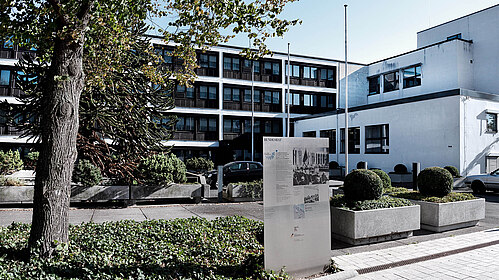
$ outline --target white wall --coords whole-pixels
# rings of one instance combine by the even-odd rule
[[[443,41],[449,36],[460,33],[462,34],[462,39],[473,41],[473,83],[472,87],[467,87],[468,89],[499,94],[499,67],[497,67],[499,60],[499,4],[480,12],[422,31],[417,34],[418,48],[419,48]]]
[[[354,169],[358,161],[367,161],[369,167],[381,168],[386,171],[393,171],[393,167],[399,163],[405,164],[410,171],[413,162],[420,162],[422,167],[453,165],[459,168],[460,160],[459,113],[460,96],[447,97],[359,111],[350,113],[349,127],[361,127],[360,154],[350,154],[349,159],[349,170]],[[365,154],[365,125],[389,124],[389,154]],[[295,136],[300,137],[304,131],[315,130],[318,137],[320,130],[336,128],[336,118],[338,117],[339,128],[344,127],[344,114],[298,121],[295,125]],[[344,154],[339,154],[337,162],[344,166]],[[337,151],[340,149],[339,130],[337,130]],[[336,160],[336,155],[332,155],[330,160]]]
[[[366,66],[355,64],[348,64],[348,91],[349,107],[363,105],[367,104],[368,83],[367,79],[368,69]],[[345,66],[344,62],[339,63],[338,71],[339,89],[339,108],[345,108]]]
[[[369,66],[369,76],[377,75],[399,70],[399,90],[387,92],[383,92],[383,86],[380,94],[372,95],[368,97],[368,103],[370,104],[390,100],[403,98],[437,92],[460,88],[470,88],[472,84],[472,64],[469,62],[472,56],[472,47],[470,43],[454,40],[434,46],[415,51],[410,53],[373,64]],[[403,89],[403,69],[417,64],[421,64],[422,68],[421,86],[419,86]]]
[[[486,156],[494,154],[499,156],[499,134],[486,132],[486,114],[487,110],[494,112],[499,113],[499,102],[470,97],[461,97],[460,107],[461,115],[460,120],[461,124],[460,128],[461,132],[461,173],[464,175],[472,175],[486,173]]]

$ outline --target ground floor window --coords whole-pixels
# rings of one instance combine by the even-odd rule
[[[386,124],[381,125],[365,126],[365,143],[366,147],[365,154],[389,154],[389,126],[390,125]]]
[[[348,152],[351,154],[360,154],[360,127],[354,127],[348,129]],[[343,128],[341,129],[340,130],[340,153],[345,153],[345,129]]]
[[[315,138],[316,136],[316,131],[307,131],[302,133],[303,137],[310,137]]]
[[[329,130],[321,130],[320,133],[320,137],[323,138],[328,138],[329,140],[329,153],[331,154],[335,154],[336,152],[336,131],[335,129],[331,129]]]

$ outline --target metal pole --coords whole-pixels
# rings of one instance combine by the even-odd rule
[[[287,130],[286,128],[287,133],[287,137],[290,137],[290,101],[291,103],[290,96],[290,44],[288,41],[288,62],[287,60],[288,65],[287,77]]]
[[[251,114],[251,161],[254,161],[254,60],[251,60],[252,68],[252,72],[251,91],[251,101],[252,105]]]
[[[349,170],[348,165],[348,134],[348,70],[347,49],[347,4],[344,5],[345,11],[345,176],[347,175]]]

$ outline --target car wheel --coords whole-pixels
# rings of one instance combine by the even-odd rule
[[[473,181],[471,185],[471,188],[474,194],[484,194],[486,190],[484,185],[483,182],[479,181]]]

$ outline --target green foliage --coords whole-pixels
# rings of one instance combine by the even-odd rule
[[[382,170],[378,169],[372,169],[371,171],[375,173],[379,176],[383,183],[383,191],[385,192],[392,187],[391,184],[391,179],[387,173]]]
[[[23,224],[13,224],[6,228],[0,227],[0,279],[201,279],[288,279],[287,274],[268,272],[264,270],[263,256],[264,248],[257,238],[257,234],[263,230],[263,223],[238,216],[232,216],[211,220],[198,218],[167,220],[153,220],[141,222],[126,221],[98,224],[91,223],[70,226],[70,241],[67,245],[60,244],[59,250],[53,258],[45,260],[35,256],[30,260],[20,259],[27,242],[30,226]]]
[[[384,193],[387,194],[405,193],[410,192],[410,190],[404,187],[388,187],[390,188],[384,189]]]
[[[476,199],[476,197],[469,193],[460,193],[452,192],[442,197],[431,196],[427,196],[423,195],[419,192],[406,192],[404,193],[397,193],[391,194],[391,195],[396,197],[408,199],[426,201],[426,202],[443,203],[461,201],[471,200]]]
[[[442,168],[438,167],[429,167],[420,172],[417,180],[419,192],[423,195],[428,196],[432,196],[443,197],[451,192],[453,188],[453,178],[450,172]]]
[[[0,186],[24,186],[25,184],[24,182],[16,178],[8,177],[6,177],[2,175],[0,175]]]
[[[22,169],[23,167],[23,161],[21,160],[19,151],[14,151],[10,150],[6,152],[0,150],[0,174],[2,175],[11,174]]]
[[[343,189],[346,199],[354,201],[370,200],[379,199],[383,192],[383,182],[377,174],[372,171],[363,169],[359,169],[351,171],[345,178]]]
[[[137,168],[139,175],[144,183],[152,185],[164,185],[175,182],[177,183],[181,183],[186,181],[186,168],[184,163],[173,154],[156,154],[148,156],[142,159]]]
[[[185,161],[185,163],[187,170],[191,170],[194,171],[201,173],[211,170],[214,168],[214,162],[209,159],[208,159],[201,157],[190,158]]]
[[[231,185],[236,186],[241,186],[242,188],[241,192],[242,196],[247,197],[254,199],[259,199],[263,198],[263,180],[254,180],[256,181],[249,182],[245,182],[231,183]]]
[[[443,168],[450,172],[453,177],[461,177],[460,174],[459,170],[456,167],[452,166],[446,166]]]
[[[24,159],[25,167],[26,167],[30,169],[34,169],[36,168],[36,164],[38,160],[39,156],[39,152],[29,152]]]
[[[389,196],[382,196],[380,199],[372,200],[354,201],[346,199],[345,195],[336,195],[331,198],[330,203],[331,206],[336,207],[343,208],[355,211],[369,210],[387,208],[393,208],[398,207],[409,206],[414,205],[409,200],[401,198],[397,198]]]
[[[329,274],[340,272],[344,270],[340,268],[339,267],[338,265],[333,258],[331,258],[329,264],[325,265],[323,269],[324,273],[331,273]]]
[[[408,173],[407,167],[403,164],[397,164],[394,168],[394,173],[399,174],[404,174]]]
[[[75,166],[73,172],[72,180],[75,182],[80,183],[85,187],[91,187],[100,184],[102,180],[101,170],[89,161],[90,160],[83,159],[85,160],[79,160]]]

